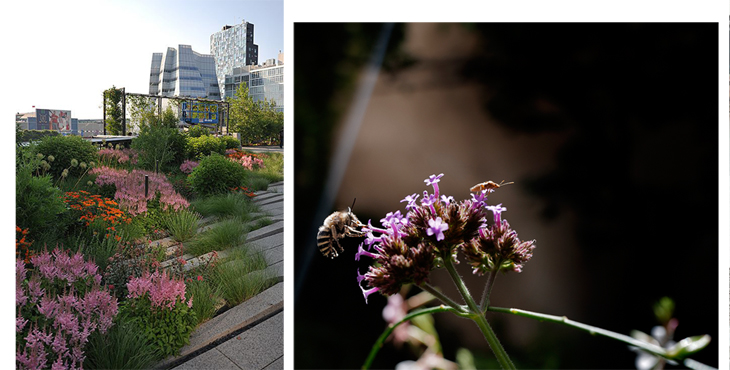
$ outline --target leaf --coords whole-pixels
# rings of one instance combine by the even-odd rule
[[[701,336],[696,336],[690,337],[683,339],[667,350],[667,356],[672,359],[676,359],[680,360],[685,358],[701,350],[709,344],[712,338],[708,335],[703,335]]]

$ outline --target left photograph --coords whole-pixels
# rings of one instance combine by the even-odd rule
[[[16,6],[15,12],[33,14],[35,26],[13,37],[14,45],[27,51],[18,65],[13,97],[7,103],[15,113],[15,225],[16,244],[15,255],[15,367],[19,369],[282,369],[284,365],[284,70],[283,1],[160,1],[96,2],[74,12],[67,4],[29,2]]]

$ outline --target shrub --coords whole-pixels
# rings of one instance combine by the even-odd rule
[[[200,159],[206,156],[208,156],[214,153],[220,154],[224,154],[226,149],[224,142],[217,137],[206,135],[208,136],[192,137],[187,138],[188,158],[195,159]]]
[[[80,252],[70,256],[67,252],[56,249],[51,253],[45,251],[32,257],[31,262],[35,267],[29,278],[23,260],[16,260],[16,367],[21,368],[74,368],[81,367],[84,359],[84,347],[90,334],[97,330],[103,334],[111,327],[118,310],[117,300],[100,286],[101,276],[97,273],[98,267],[92,262],[86,262]]]
[[[58,136],[61,134],[57,131],[53,130],[18,130],[16,133],[16,140],[18,143],[27,142],[37,141],[47,136]]]
[[[185,295],[186,287],[184,282],[173,279],[164,272],[144,273],[140,278],[132,278],[127,284],[129,295],[124,307],[129,310],[136,319],[138,324],[143,330],[147,338],[163,357],[176,354],[180,348],[189,342],[189,337],[197,323],[196,313],[192,310],[193,298],[186,300]]]
[[[195,126],[190,127],[187,132],[187,135],[192,138],[196,138],[198,137],[210,135],[210,130],[207,128],[203,126],[199,125],[195,125]]]
[[[163,223],[166,229],[167,229],[174,240],[180,242],[186,241],[194,236],[197,230],[198,224],[201,218],[199,214],[185,210],[174,213],[170,213],[163,217]]]
[[[243,185],[246,175],[246,170],[241,166],[231,162],[224,157],[219,155],[212,155],[202,159],[199,164],[188,177],[187,181],[198,195],[207,195],[226,192],[231,188]]]
[[[29,239],[37,240],[45,236],[54,236],[65,232],[66,225],[61,216],[68,211],[62,200],[63,193],[58,188],[54,187],[50,175],[37,175],[41,161],[34,153],[33,149],[19,147],[16,156],[16,225],[27,231]]]
[[[86,167],[92,162],[98,161],[97,150],[92,143],[78,136],[53,136],[44,138],[34,147],[34,153],[43,155],[47,157],[52,156],[54,160],[48,162],[50,166],[48,173],[56,179],[60,178],[64,170],[68,170],[66,174],[79,177],[86,171]]]
[[[139,166],[150,171],[154,170],[157,162],[159,171],[164,171],[177,168],[185,157],[186,147],[186,137],[174,128],[168,128],[157,125],[146,125],[141,131],[139,136],[133,140],[132,148],[139,152],[138,162]]]
[[[240,148],[240,144],[239,140],[232,136],[222,136],[218,138],[224,143],[226,149],[236,149]]]

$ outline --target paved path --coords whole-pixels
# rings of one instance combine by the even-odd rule
[[[275,370],[283,368],[283,208],[283,182],[271,184],[266,192],[257,192],[254,200],[274,223],[249,233],[247,237],[247,244],[263,251],[268,263],[268,269],[274,272],[278,283],[256,296],[200,325],[191,336],[190,343],[182,348],[178,356],[168,358],[156,367],[160,369],[186,370],[191,369],[220,369]]]

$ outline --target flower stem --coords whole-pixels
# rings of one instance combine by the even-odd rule
[[[417,316],[440,312],[451,312],[459,316],[465,317],[465,314],[459,310],[441,305],[438,307],[432,307],[419,310],[408,313],[405,317],[396,323],[390,324],[377,340],[374,344],[365,362],[362,367],[362,369],[369,369],[374,359],[385,341],[397,326]]]
[[[539,313],[512,308],[503,308],[490,306],[488,309],[489,311],[512,314],[542,321],[546,321],[565,325],[585,331],[593,335],[599,335],[614,339],[639,348],[649,353],[667,358],[667,353],[665,349],[659,346],[638,340],[628,336],[578,322],[571,320],[564,316],[556,316]]]
[[[456,270],[450,257],[445,255],[444,264],[465,301],[472,314],[471,317],[479,327],[498,361],[503,369],[517,369],[514,365],[486,320],[485,313],[480,311],[479,308],[470,294],[466,286]]]
[[[489,299],[494,282],[496,280],[497,274],[501,266],[501,260],[494,264],[494,269],[490,273],[482,295],[482,298],[480,306],[480,312],[485,313],[489,304]]]
[[[424,283],[418,286],[425,291],[426,291],[449,306],[460,312],[464,313],[468,312],[463,308],[463,306],[457,303],[450,298],[439,291],[434,287],[427,283]]]

